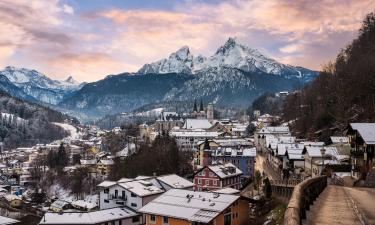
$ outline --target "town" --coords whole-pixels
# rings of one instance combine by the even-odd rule
[[[331,136],[327,143],[293,137],[288,123],[280,123],[279,117],[261,113],[255,109],[252,116],[242,116],[236,119],[215,118],[215,106],[211,103],[205,106],[195,101],[193,110],[183,113],[160,110],[154,122],[113,128],[112,130],[105,130],[93,125],[77,125],[68,120],[57,125],[67,130],[70,136],[50,143],[39,143],[32,147],[21,147],[11,150],[1,150],[0,157],[0,224],[41,224],[45,225],[60,224],[148,224],[162,224],[166,225],[191,224],[241,225],[246,224],[275,224],[283,219],[284,213],[277,217],[277,210],[286,211],[289,200],[294,197],[293,188],[313,179],[315,185],[327,185],[335,191],[342,191],[343,186],[350,187],[375,187],[374,147],[375,143],[375,123],[349,123],[345,134],[341,136]],[[357,194],[354,188],[339,199],[344,200],[346,195],[356,200]],[[308,205],[303,210],[307,211]]]

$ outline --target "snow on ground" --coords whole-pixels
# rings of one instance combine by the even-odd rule
[[[73,139],[79,139],[80,135],[80,134],[77,130],[77,128],[72,125],[63,123],[61,123],[54,122],[52,123],[62,128],[68,132],[70,133],[68,134],[70,134],[68,138]]]
[[[17,122],[17,124],[21,124],[26,123],[26,120],[17,116],[13,114],[6,113],[2,113],[1,112],[0,117],[6,119],[7,121],[10,117],[11,120],[16,120]]]

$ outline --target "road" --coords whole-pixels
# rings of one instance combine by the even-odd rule
[[[358,208],[359,210],[359,214],[362,214],[365,218],[367,220],[367,224],[375,224],[375,189],[373,188],[350,188],[346,187],[345,189],[347,194],[351,197]]]

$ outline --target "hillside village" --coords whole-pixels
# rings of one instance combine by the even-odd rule
[[[350,123],[345,135],[331,137],[329,143],[303,139],[293,136],[287,124],[279,124],[279,118],[268,114],[261,115],[259,111],[255,111],[251,120],[249,116],[236,120],[214,118],[214,104],[203,105],[195,103],[193,109],[183,114],[161,110],[157,120],[151,124],[141,124],[133,128],[134,132],[127,132],[125,127],[116,127],[111,130],[103,130],[95,126],[72,125],[68,122],[55,124],[65,129],[70,135],[64,139],[44,144],[40,143],[32,147],[22,147],[11,150],[2,150],[0,154],[0,200],[0,209],[3,215],[0,224],[38,224],[167,224],[193,223],[214,224],[247,224],[262,213],[258,206],[277,199],[283,202],[277,189],[278,185],[297,184],[307,179],[327,175],[332,183],[352,186],[375,187],[374,179],[375,171],[372,166],[374,155],[375,123]],[[137,174],[133,177],[121,177],[121,173],[115,173],[121,163],[138,154],[144,144],[149,145],[166,136],[170,137],[178,151],[189,155],[188,159],[189,172],[176,171],[168,174],[159,174],[155,171],[150,174]],[[108,148],[107,137],[124,134],[123,146],[116,152]],[[58,175],[57,179],[49,181],[51,174]],[[275,222],[273,218],[262,218],[266,221]],[[165,158],[164,164],[168,164],[169,158]]]

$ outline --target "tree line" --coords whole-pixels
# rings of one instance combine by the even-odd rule
[[[293,129],[298,134],[302,136],[314,136],[322,140],[326,140],[330,135],[343,132],[349,122],[370,122],[375,120],[375,15],[373,11],[366,16],[359,31],[358,37],[351,42],[350,44],[340,51],[335,60],[325,65],[320,75],[309,85],[300,91],[291,95],[287,98],[282,110],[283,119],[286,121],[294,121]]]

